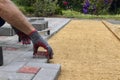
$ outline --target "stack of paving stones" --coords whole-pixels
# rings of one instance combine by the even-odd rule
[[[33,18],[29,18],[29,21],[39,32],[40,33],[44,35],[50,35],[50,29],[48,27],[48,21],[45,21],[45,19],[41,17],[37,18],[35,17],[31,17]]]
[[[44,29],[48,28],[48,21],[45,21],[44,18],[29,18],[29,22],[39,31],[46,30]]]
[[[44,18],[29,18],[28,20],[38,31],[42,31],[46,29],[48,29],[48,21],[45,21]],[[6,24],[1,27],[0,28],[0,36],[14,36],[15,35],[15,31],[12,29],[11,25],[7,24]]]
[[[33,53],[32,44],[30,45],[22,45],[22,44],[17,42],[17,36],[15,35],[13,36],[0,36],[0,46],[2,46],[3,54],[3,66],[0,66],[0,80],[57,80],[57,76],[58,77],[61,70],[61,65],[59,64],[55,64],[49,63],[48,59],[44,57],[38,58],[33,58]],[[45,20],[49,22],[48,27],[51,27],[51,33],[52,31],[51,35],[50,35],[46,36],[41,36],[45,39],[49,39],[50,37],[52,35],[59,31],[62,27],[70,21],[70,19],[58,18],[45,18]]]
[[[1,27],[0,28],[0,36],[11,36],[15,35],[15,33],[11,26],[8,24],[5,25]]]

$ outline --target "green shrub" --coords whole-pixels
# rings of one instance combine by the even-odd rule
[[[56,14],[62,15],[62,9],[60,7],[56,7],[55,11],[55,15]]]
[[[54,15],[57,7],[56,2],[57,1],[46,0],[42,1],[44,0],[39,0],[35,2],[34,6],[35,12],[34,11],[36,17],[37,16],[49,16]]]
[[[28,14],[27,13],[25,9],[25,7],[21,6],[19,6],[19,8],[24,14]]]
[[[23,6],[32,6],[36,0],[11,0],[14,2],[18,5]]]
[[[28,13],[33,14],[35,10],[34,7],[30,6],[32,7],[25,7],[25,11]]]

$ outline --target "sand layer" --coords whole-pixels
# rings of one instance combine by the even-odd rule
[[[103,25],[101,21],[89,20],[73,20],[67,25],[59,32],[50,39],[49,42],[52,47],[54,51],[54,59],[50,63],[61,64],[62,67],[60,76],[59,76],[58,80],[120,80],[120,41]]]

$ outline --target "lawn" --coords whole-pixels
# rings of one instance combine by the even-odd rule
[[[63,15],[64,17],[73,18],[78,18],[91,19],[98,19],[96,18],[101,19],[113,19],[120,20],[120,14],[112,15],[107,14],[109,15],[95,15],[85,14],[78,12],[70,10],[63,10],[62,13],[63,11]]]

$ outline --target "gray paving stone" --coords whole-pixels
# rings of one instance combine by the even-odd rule
[[[118,20],[108,19],[107,21],[113,24],[115,24],[120,25],[120,20]]]
[[[26,66],[39,67],[43,68],[56,69],[57,70],[61,68],[60,64],[54,64],[42,63],[35,62],[33,63],[34,62],[30,62],[26,64]]]
[[[49,35],[46,37],[44,38],[48,39],[55,34],[60,30],[68,23],[72,20],[71,19],[61,18],[46,18],[44,19],[50,23],[48,23],[48,27],[52,29],[50,31],[51,35]]]
[[[28,21],[31,22],[38,20],[45,20],[44,17],[30,17],[29,16]]]
[[[29,63],[30,62],[34,62],[33,63],[35,62],[42,63],[47,63],[49,61],[45,58],[37,58],[35,59],[30,59]]]
[[[9,26],[4,26],[0,28],[0,36],[11,36],[15,35],[15,33],[13,29]]]
[[[12,62],[33,62],[46,63],[48,62],[47,58],[33,58],[33,51],[17,51],[19,50],[13,51],[7,50],[6,52],[4,49],[3,53],[4,59],[4,65],[6,65]]]
[[[45,63],[47,63],[47,58],[33,58],[33,52],[28,51],[30,52],[25,52],[25,54],[21,55],[22,56],[18,56],[20,57],[15,60],[15,61],[19,61],[32,62]]]
[[[12,43],[8,44],[10,43],[7,44],[7,43],[4,44],[0,46],[3,46],[3,50],[8,51],[13,51],[24,52],[32,50],[30,51],[33,52],[33,48],[32,44],[28,45],[19,44],[18,42],[18,44],[16,43],[10,44]],[[13,49],[12,48],[17,50],[10,50],[8,49],[10,48]]]
[[[41,69],[36,75],[33,80],[57,80],[57,78],[61,70],[61,68],[60,64],[53,64],[43,63],[39,63],[35,62],[35,63],[30,62],[25,65],[27,66],[38,67],[42,68]]]
[[[59,74],[59,70],[54,69],[56,70],[50,69],[42,68],[36,75],[33,79],[34,80],[57,80],[58,74]]]
[[[0,36],[0,42],[8,42],[13,41],[11,40],[17,41],[17,36]]]
[[[34,74],[29,74],[21,73],[11,72],[7,72],[3,71],[5,72],[0,71],[0,80],[32,80],[32,79],[34,76]]]
[[[39,31],[44,30],[44,24],[35,23],[31,24]]]
[[[29,52],[23,51],[25,52],[21,51],[15,51],[22,54],[18,56],[20,57],[18,57],[14,58],[14,61],[12,62],[28,62],[32,57],[32,53],[31,55],[32,51],[31,53]],[[28,55],[28,53],[29,53],[29,54]]]
[[[48,21],[45,21],[41,20],[39,21],[35,21],[30,23],[39,31],[41,31],[47,28],[48,28]]]
[[[8,80],[8,78],[4,78],[0,77],[0,80]]]
[[[3,63],[4,61],[4,66],[8,65],[9,64],[14,61],[16,61],[16,60],[19,56],[25,54],[23,52],[13,51],[5,51],[4,49],[3,54],[4,58],[3,56],[4,60]]]
[[[9,64],[1,69],[0,68],[0,73],[1,71],[5,71],[8,72],[6,71],[13,72],[17,72],[20,68],[26,64],[26,62],[13,62]]]

